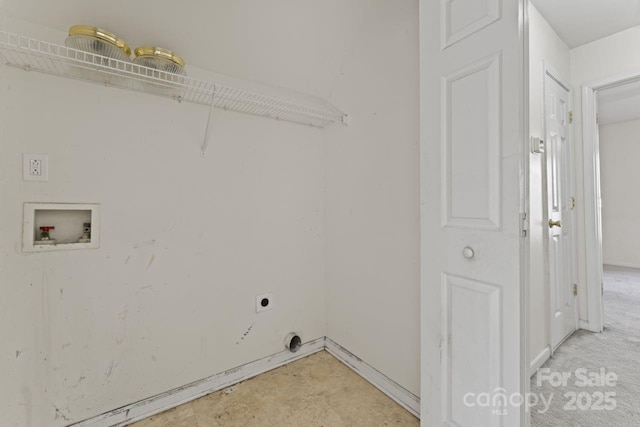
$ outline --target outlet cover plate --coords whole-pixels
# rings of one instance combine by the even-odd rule
[[[257,313],[265,311],[270,310],[273,308],[274,302],[274,298],[273,293],[267,293],[260,295],[256,296],[256,311]],[[262,305],[265,298],[268,302],[266,306]]]
[[[44,154],[33,154],[23,153],[23,181],[48,181],[48,155]],[[39,173],[32,173],[32,163],[36,162],[39,164]]]

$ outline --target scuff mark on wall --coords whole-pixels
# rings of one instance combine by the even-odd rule
[[[119,313],[118,318],[122,321],[123,325],[122,328],[122,332],[120,336],[116,337],[116,340],[117,344],[122,344],[124,341],[126,334],[127,328],[127,324],[126,320],[128,316],[128,304],[124,304],[122,311]]]
[[[139,243],[133,245],[134,248],[137,249],[142,247],[154,245],[156,242],[155,238],[150,240]]]
[[[56,405],[52,404],[52,405],[55,409],[55,418],[56,420],[61,418],[65,421],[69,422],[72,421],[69,417],[69,413],[70,411],[68,407],[60,409]],[[66,411],[66,415],[65,412],[62,411]]]
[[[19,357],[22,353],[24,351],[20,350],[16,350],[16,359],[19,358]]]
[[[114,360],[111,360],[105,372],[105,377],[108,378],[112,375],[113,371],[116,366],[114,363]]]
[[[122,311],[119,313],[118,317],[121,321],[125,321],[128,315],[128,304],[125,304],[123,307]]]
[[[34,400],[36,405],[42,405],[39,410],[34,410],[35,419],[33,420],[35,425],[43,421],[42,416],[46,415],[43,409],[50,398],[48,391],[51,385],[53,368],[50,357],[53,353],[52,326],[56,323],[52,322],[51,311],[51,305],[54,299],[53,294],[56,287],[54,279],[55,273],[52,266],[49,266],[50,256],[45,256],[42,260],[42,266],[40,282],[35,285],[40,287],[40,306],[41,306],[37,338],[34,350],[38,356],[42,358],[42,362],[38,364],[37,373],[35,374],[42,378],[40,386],[37,391],[38,395]],[[56,407],[56,419],[60,417]]]
[[[75,388],[79,386],[82,382],[82,381],[86,379],[86,378],[81,371],[80,377],[77,382],[72,388]]]
[[[153,254],[150,258],[150,259],[146,267],[146,270],[148,270],[154,261],[155,259],[155,254]]]
[[[152,284],[148,284],[144,286],[135,291],[135,295],[139,295],[144,293],[153,291],[153,286]],[[136,311],[136,312],[140,312],[140,308],[139,307]]]
[[[255,324],[255,322],[251,324],[251,325],[246,331],[240,338],[239,341],[236,342],[236,344],[239,344],[248,336]]]
[[[164,231],[169,232],[173,231],[175,228],[179,220],[175,219],[172,224],[169,228],[164,230]]]

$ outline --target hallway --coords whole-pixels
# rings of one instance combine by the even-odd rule
[[[551,359],[545,363],[531,381],[531,393],[551,401],[547,412],[542,401],[532,410],[532,427],[576,426],[587,427],[606,425],[620,427],[640,425],[640,409],[637,404],[640,400],[640,270],[618,267],[604,266],[604,309],[605,331],[600,334],[579,330],[564,343],[559,348]],[[558,374],[564,374],[567,378],[564,385]]]

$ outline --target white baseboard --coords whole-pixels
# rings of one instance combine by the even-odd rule
[[[579,329],[583,329],[589,331],[597,333],[601,332],[603,331],[596,329],[598,328],[592,328],[590,322],[586,320],[581,320],[583,319],[579,320]]]
[[[419,418],[420,398],[416,396],[338,344],[328,338],[323,337],[304,344],[296,354],[286,350],[275,354],[192,383],[83,421],[71,425],[75,427],[121,427],[170,409],[230,386],[286,364],[326,349],[331,354],[381,391],[413,414]]]
[[[550,357],[550,349],[547,345],[539,355],[534,358],[534,359],[530,364],[530,370],[529,368],[530,377],[532,377],[537,371]]]
[[[286,350],[264,358],[226,371],[141,401],[80,422],[72,425],[76,427],[121,427],[196,399],[211,393],[225,388],[301,358],[305,357],[325,349],[325,337],[301,345],[303,346],[295,353]]]
[[[586,320],[579,319],[579,329],[582,329],[589,330],[589,322]]]
[[[326,340],[326,350],[331,354],[389,397],[417,417],[420,418],[420,398],[409,391],[368,364],[343,347],[327,337]]]
[[[604,264],[604,266],[617,267],[640,269],[640,265],[635,263],[620,262],[610,261],[606,261],[602,264]]]

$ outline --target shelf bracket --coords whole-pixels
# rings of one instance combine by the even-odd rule
[[[212,95],[211,103],[209,107],[209,112],[207,120],[204,138],[201,148],[201,152],[202,156],[206,156],[206,151],[209,143],[210,131],[210,126],[211,118],[213,114],[214,105],[213,94]]]

